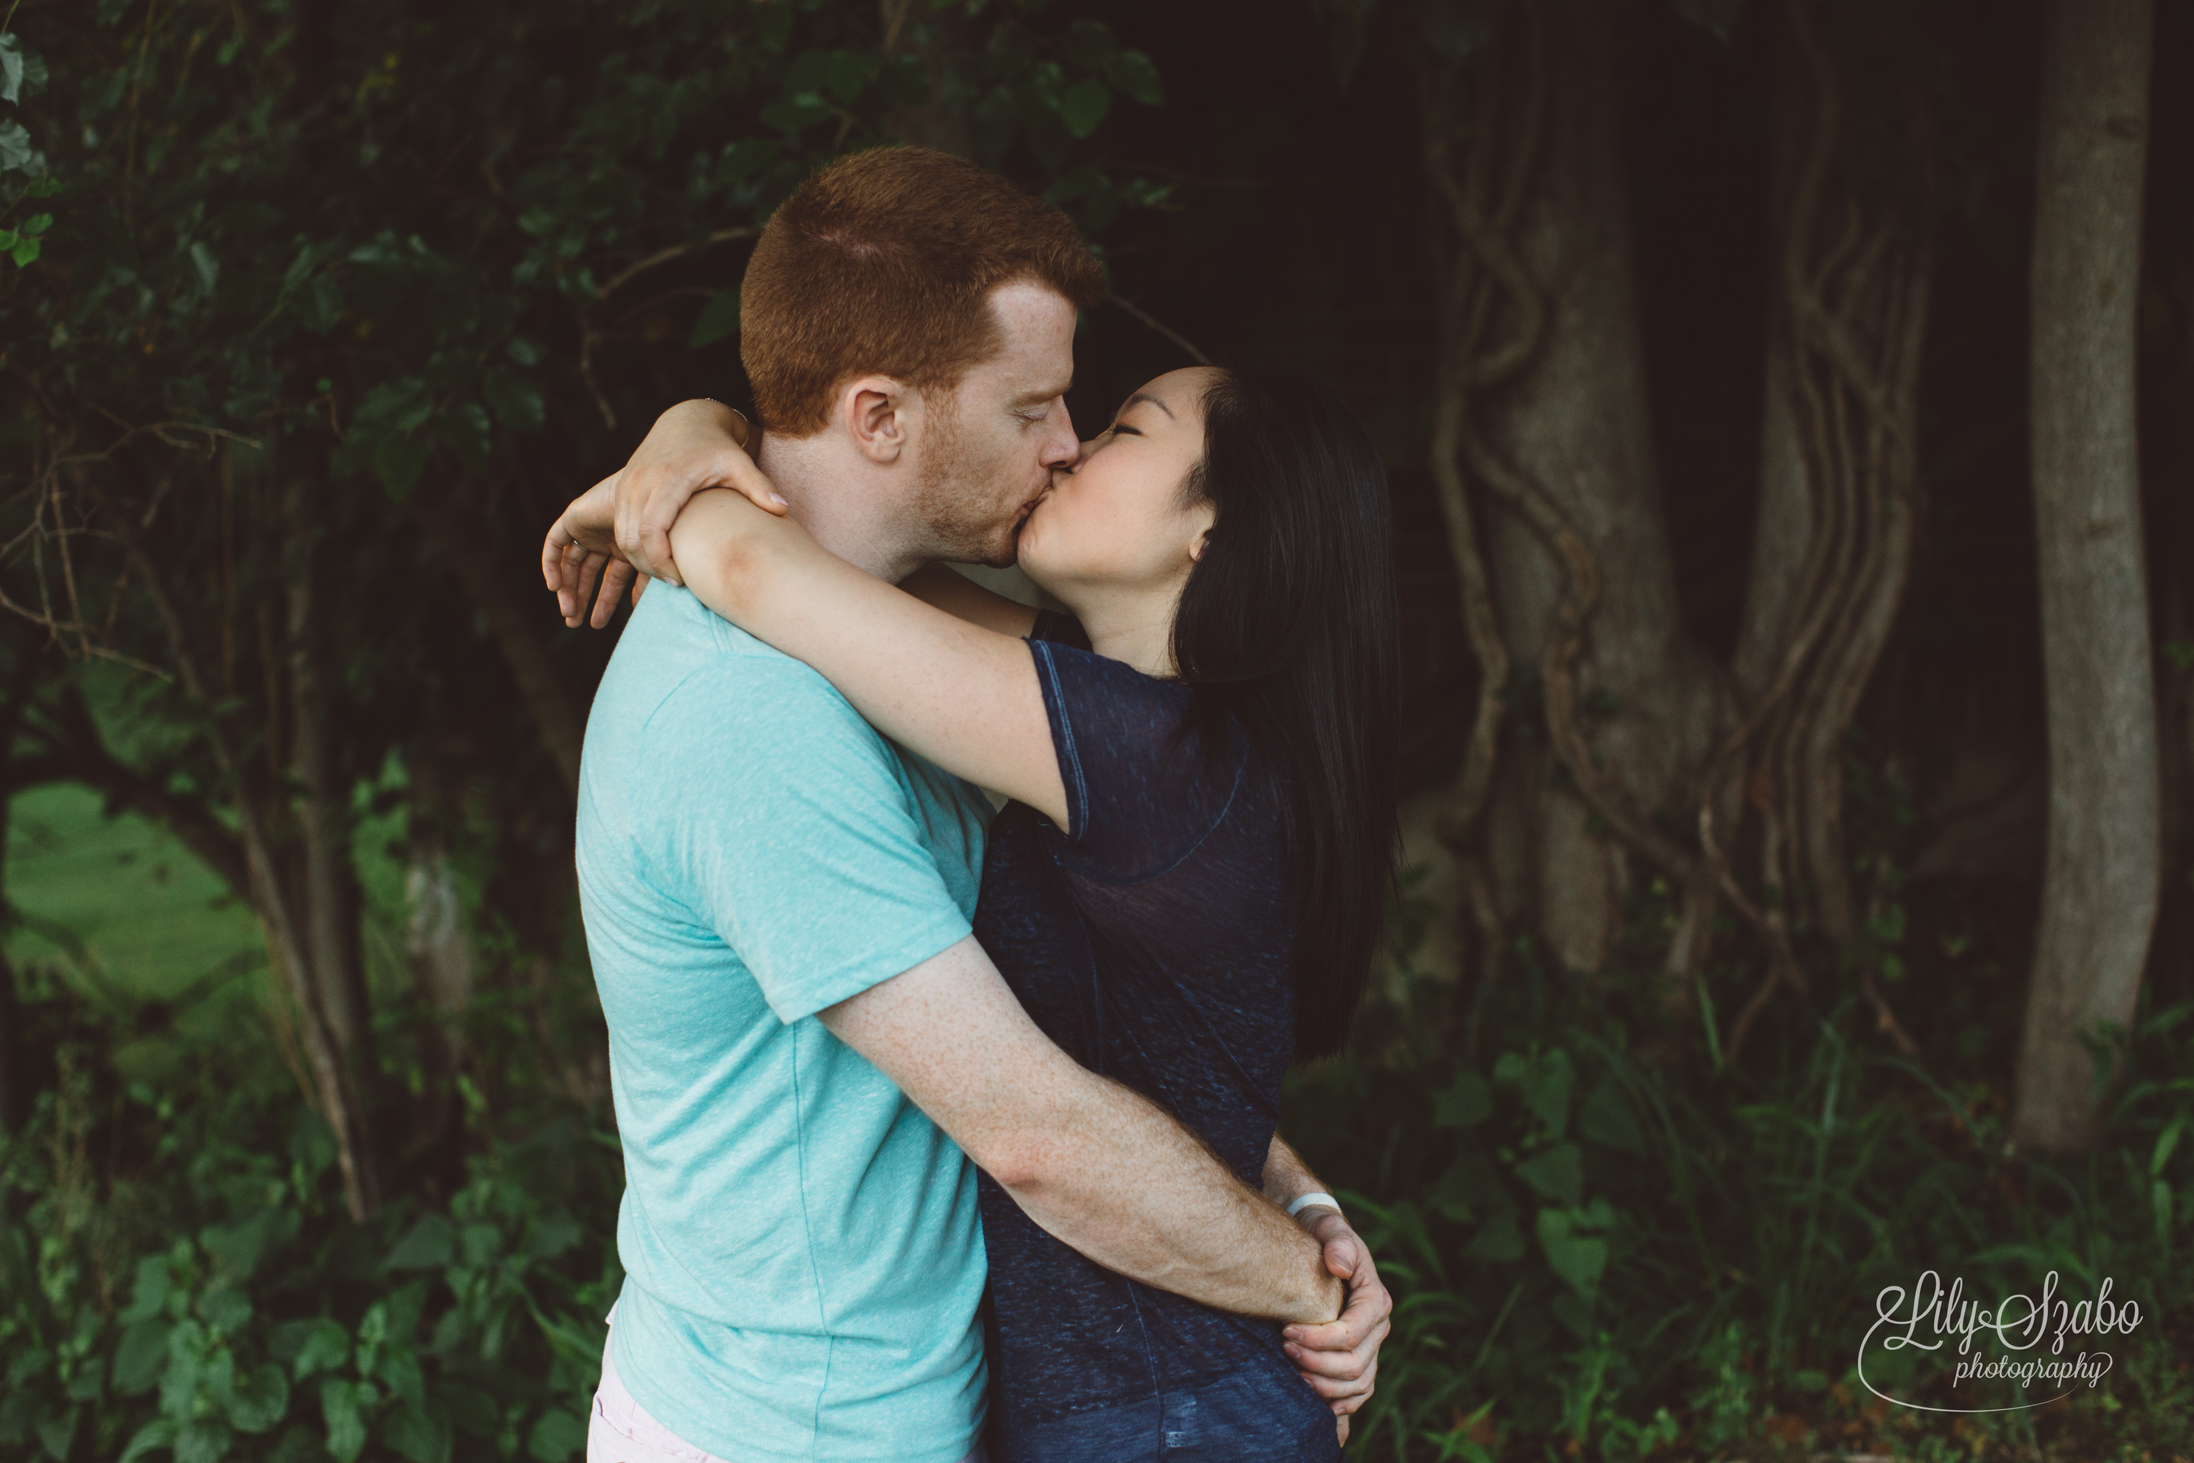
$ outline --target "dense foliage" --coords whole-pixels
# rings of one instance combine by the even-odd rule
[[[1290,1092],[1287,1127],[1364,1223],[1399,1302],[1376,1397],[1357,1432],[1362,1457],[1486,1459],[1576,1448],[1598,1457],[1801,1457],[1824,1446],[1936,1460],[2023,1453],[2068,1459],[2164,1457],[2193,1445],[2184,1355],[2194,1298],[2181,1256],[2194,1235],[2181,1141],[2194,1117],[2194,1006],[2156,1014],[2135,1038],[2136,1076],[2113,1106],[2111,1151],[2089,1163],[2057,1167],[2004,1158],[2002,1096],[1881,1052],[1854,1002],[1741,1073],[1667,1067],[1636,1047],[1650,981],[1644,972],[1520,981],[1488,1004],[1482,1055],[1460,1056],[1467,1020],[1446,980],[1404,966],[1345,1057],[1303,1075]],[[263,1048],[250,1032],[156,1089],[112,1067],[129,1025],[48,976],[30,988],[33,1032],[60,1054],[32,1121],[0,1154],[0,1197],[13,1219],[0,1239],[0,1346],[8,1357],[0,1456],[111,1459],[171,1448],[177,1460],[499,1456],[565,1463],[583,1444],[582,1414],[615,1288],[616,1140],[543,1069],[532,1026],[506,1009],[475,1013],[484,1078],[469,1096],[481,1142],[462,1186],[432,1206],[400,1199],[365,1226],[346,1218],[329,1133],[280,1076],[238,1079]],[[2149,1319],[2108,1346],[2116,1363],[2101,1385],[2043,1412],[1933,1419],[1873,1399],[1853,1375],[1876,1291],[1935,1267],[1987,1295],[2032,1294],[2048,1271],[2085,1294],[2107,1276]],[[1908,1398],[1969,1407],[2021,1399],[1950,1385],[1948,1349],[1929,1358],[1870,1352],[1869,1379]],[[1641,949],[1669,911],[1651,896],[1635,912]],[[1940,948],[1942,929],[1915,927],[1915,946]]]

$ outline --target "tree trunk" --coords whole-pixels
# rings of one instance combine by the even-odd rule
[[[2152,15],[2149,0],[2053,0],[2045,34],[2031,291],[2031,428],[2050,773],[2047,858],[2011,1133],[2018,1146],[2045,1152],[2078,1152],[2097,1138],[2096,1065],[2133,1020],[2159,896],[2157,743],[2135,429],[2136,319]]]
[[[544,626],[552,622],[545,596],[539,605],[521,601],[484,550],[485,536],[470,530],[459,510],[424,486],[408,495],[407,504],[431,545],[445,561],[483,617],[556,764],[568,792],[576,798],[586,713],[569,692],[564,674],[557,664]]]
[[[1804,0],[1786,0],[1777,41],[1772,258],[1759,512],[1744,621],[1734,667],[1746,715],[1717,759],[1713,780],[1737,782],[1760,817],[1755,846],[1769,938],[1787,952],[1802,918],[1838,947],[1850,946],[1861,927],[1843,826],[1845,740],[1863,693],[1888,639],[1909,577],[1918,519],[1919,367],[1932,282],[1933,254],[1923,221],[1907,217],[1901,194],[1926,200],[1933,186],[1928,120],[1916,79],[1888,88],[1910,108],[1898,158],[1850,159],[1844,119],[1852,50],[1815,33],[1838,13]],[[1917,1049],[1895,1020],[1869,965],[1858,976],[1882,1026],[1908,1055]],[[1763,1005],[1764,985],[1730,1033],[1733,1055]],[[1911,171],[1908,191],[1885,185],[1899,166]],[[1736,829],[1716,833],[1717,852],[1728,857]]]
[[[424,1016],[419,1033],[425,1080],[414,1144],[438,1154],[437,1167],[452,1188],[462,1181],[462,1107],[456,1082],[467,1055],[463,1019],[469,1007],[477,973],[473,950],[465,927],[459,885],[449,851],[449,829],[457,814],[458,796],[450,772],[430,745],[406,752],[409,775],[409,843],[406,878],[406,949],[416,995]]]
[[[22,1057],[21,1015],[17,998],[15,973],[4,951],[0,949],[0,1140],[12,1136],[21,1118]],[[6,915],[5,854],[10,831],[13,785],[0,785],[0,936],[4,936],[11,921]],[[0,1222],[5,1220],[5,1197],[0,1195]]]
[[[326,706],[325,646],[315,605],[319,546],[310,510],[314,485],[294,479],[287,488],[286,516],[289,526],[289,681],[297,805],[296,822],[304,844],[302,889],[309,960],[331,1034],[345,1058],[356,1064],[367,1046],[370,1018],[359,939],[360,904],[351,852],[348,788],[335,775]]]
[[[1728,697],[1718,672],[1683,633],[1657,478],[1626,201],[1619,167],[1615,13],[1608,0],[1556,0],[1539,8],[1545,71],[1543,158],[1514,230],[1515,257],[1543,315],[1543,337],[1527,368],[1478,403],[1485,448],[1552,504],[1587,553],[1598,584],[1573,677],[1597,774],[1610,792],[1638,810],[1683,808],[1727,716]],[[1533,905],[1549,952],[1570,968],[1592,971],[1605,965],[1620,924],[1627,857],[1540,742],[1498,784],[1489,832],[1506,900]],[[1578,577],[1531,516],[1501,494],[1485,537],[1495,604],[1508,650],[1520,664],[1545,663],[1556,644],[1561,602]]]
[[[377,1156],[353,1074],[336,1041],[312,966],[308,913],[299,907],[290,868],[271,833],[270,809],[254,796],[250,773],[192,643],[185,615],[140,519],[103,486],[96,474],[85,474],[79,484],[122,545],[156,611],[166,637],[177,682],[204,722],[207,746],[224,781],[233,786],[237,839],[243,853],[252,904],[267,931],[270,962],[296,1006],[301,1044],[314,1103],[334,1134],[347,1205],[353,1219],[363,1221],[379,1208]]]

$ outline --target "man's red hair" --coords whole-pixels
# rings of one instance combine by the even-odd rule
[[[1104,272],[1064,213],[1023,193],[1006,180],[964,159],[929,149],[895,146],[853,154],[811,176],[775,211],[756,246],[741,285],[741,354],[764,430],[785,437],[808,437],[826,427],[838,387],[856,376],[880,373],[927,392],[947,392],[1002,344],[987,298],[1002,283],[1025,280],[1051,287],[1081,310],[1094,306],[1105,294]]]

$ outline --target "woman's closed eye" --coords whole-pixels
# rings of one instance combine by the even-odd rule
[[[1138,429],[1129,425],[1115,422],[1107,431],[1112,435],[1141,435]]]

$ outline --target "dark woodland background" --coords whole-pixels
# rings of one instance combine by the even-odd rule
[[[914,141],[973,156],[1062,204],[1107,263],[1115,298],[1084,317],[1071,408],[1085,431],[1146,377],[1196,358],[1307,365],[1355,402],[1388,455],[1403,589],[1407,872],[1375,994],[1348,1055],[1296,1075],[1285,1129],[1352,1208],[1401,1304],[1352,1452],[1394,1458],[2162,1458],[2192,1454],[2184,1134],[2194,1108],[2194,12],[2180,0],[17,0],[0,24],[0,781],[4,781],[6,970],[0,972],[0,1458],[528,1458],[564,1463],[583,1443],[583,1410],[619,1275],[612,1237],[621,1179],[598,1016],[570,876],[571,792],[590,692],[615,635],[564,631],[534,566],[562,502],[614,467],[675,400],[742,396],[736,285],[757,226],[805,172],[850,148]],[[2141,1324],[2108,1348],[2110,1374],[2049,1407],[1970,1416],[1892,1407],[1860,1380],[1875,1294],[1939,1271],[1984,1298],[2109,1281]],[[2003,1407],[2051,1394],[1951,1378],[1952,1353],[1867,1353],[1865,1383],[1938,1407]]]

